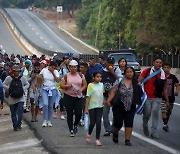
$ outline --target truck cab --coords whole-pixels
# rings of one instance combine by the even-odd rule
[[[130,66],[134,68],[137,74],[140,74],[141,70],[140,65],[137,60],[136,58],[135,51],[134,49],[122,49],[118,50],[108,50],[100,51],[99,54],[103,56],[106,60],[109,57],[113,57],[115,60],[115,64],[113,65],[118,67],[118,63],[119,59],[124,58],[127,60],[127,66]]]

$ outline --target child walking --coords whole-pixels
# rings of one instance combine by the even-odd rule
[[[178,96],[179,90],[179,85],[178,87],[179,82],[176,76],[170,73],[171,68],[171,64],[169,63],[164,63],[163,65],[163,69],[165,73],[167,89],[168,93],[169,101],[169,106],[167,107],[165,100],[165,99],[163,96],[161,105],[162,119],[164,124],[163,126],[163,130],[165,131],[169,131],[169,129],[168,122],[172,112],[174,104],[175,98],[175,96]]]
[[[93,129],[96,123],[96,139],[95,144],[96,146],[100,146],[102,145],[99,139],[100,139],[101,125],[101,121],[103,110],[103,104],[104,100],[103,96],[104,88],[103,83],[100,82],[102,78],[102,76],[101,72],[97,71],[93,73],[93,82],[89,84],[87,89],[85,109],[85,114],[88,114],[89,111],[90,122],[88,131],[87,136],[87,140],[86,138],[87,143],[91,143],[91,136]]]

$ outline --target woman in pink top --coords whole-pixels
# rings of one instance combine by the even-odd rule
[[[82,91],[86,89],[87,85],[84,75],[77,72],[77,68],[78,64],[77,61],[73,60],[71,60],[69,64],[69,66],[70,72],[66,74],[63,78],[61,82],[61,88],[64,89],[64,104],[66,108],[67,114],[67,121],[71,137],[74,137],[74,133],[75,135],[77,132],[77,126],[81,118],[82,114],[82,96]],[[75,120],[73,124],[73,116],[75,113]]]

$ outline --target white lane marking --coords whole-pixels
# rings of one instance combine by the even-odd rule
[[[45,23],[36,16],[35,15],[31,13],[32,15],[33,16],[41,22],[53,35],[62,42],[66,45],[77,53],[79,54],[83,54],[82,53],[76,50],[68,44],[63,40],[56,35]]]
[[[27,19],[25,22],[28,23]]]
[[[33,31],[36,29],[32,28]]]
[[[173,104],[180,106],[180,104],[176,103]]]
[[[54,47],[50,46],[48,47],[52,48]]]
[[[178,151],[165,145],[153,140],[143,136],[133,131],[132,134],[134,136],[138,138],[151,144],[159,148],[169,152],[173,154],[180,154],[180,151]],[[124,131],[125,131],[123,127],[121,130]]]
[[[29,27],[31,27],[31,24],[29,24]]]
[[[45,44],[47,44],[47,41],[44,41]]]
[[[41,37],[40,35],[40,39],[44,39]]]
[[[24,16],[23,19],[24,20],[25,20]]]
[[[37,31],[36,34],[37,35],[39,35]]]
[[[0,152],[8,152],[17,150],[26,148],[34,146],[40,145],[41,141],[37,139],[29,139],[27,140],[23,140],[9,143],[1,145],[0,146]]]

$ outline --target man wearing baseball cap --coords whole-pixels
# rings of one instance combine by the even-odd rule
[[[112,87],[113,87],[113,85],[118,78],[122,76],[121,72],[119,68],[119,67],[114,68],[115,59],[112,57],[108,57],[106,61],[106,66],[102,71],[102,81],[104,85],[105,92],[104,95],[104,99],[106,100]],[[110,136],[111,132],[111,128],[110,124],[109,115],[110,107],[108,107],[105,103],[103,110],[103,120],[104,126],[106,133],[105,132],[104,136]]]

